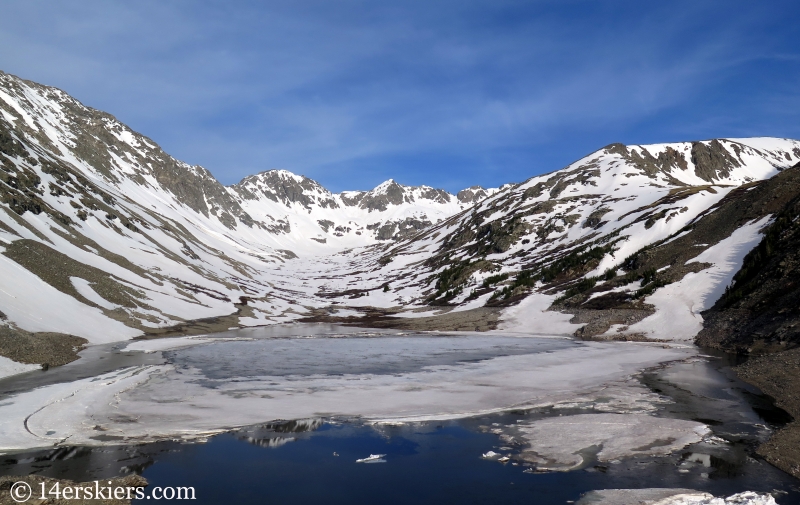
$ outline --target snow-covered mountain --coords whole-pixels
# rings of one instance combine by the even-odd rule
[[[333,254],[344,249],[388,242],[410,235],[467,207],[471,202],[495,191],[472,188],[459,197],[428,187],[408,187],[389,181],[370,191],[332,194],[312,180],[283,171],[272,171],[249,177],[233,187],[222,186],[206,169],[181,162],[164,153],[153,141],[129,129],[109,114],[86,107],[62,91],[0,73],[0,239],[1,317],[15,331],[71,333],[96,342],[126,338],[189,321],[234,314],[231,325],[286,321],[304,316],[311,301],[297,296],[292,287],[303,282],[278,270],[289,259]]]
[[[781,177],[800,161],[800,141],[773,138],[729,139],[644,146],[610,145],[558,171],[497,189],[468,188],[455,195],[429,187],[407,187],[390,180],[370,191],[330,192],[313,180],[278,169],[251,176],[230,187],[223,186],[204,168],[183,163],[167,155],[151,140],[129,129],[110,115],[84,106],[60,90],[0,73],[0,330],[26,342],[63,342],[67,333],[97,344],[147,334],[183,334],[299,320],[351,320],[365,316],[370,324],[410,324],[426,320],[452,328],[471,329],[498,326],[568,333],[590,326],[592,336],[628,327],[631,334],[652,336],[653,299],[668,291],[691,302],[692,293],[677,291],[687,274],[695,275],[694,283],[713,294],[737,262],[719,251],[732,247],[742,249],[758,238],[758,226],[773,212],[765,202],[702,240],[687,243],[722,210],[757,197],[767,202],[762,185]],[[0,337],[0,355],[25,363],[43,362],[30,347],[5,348]],[[677,263],[659,263],[650,256],[680,243]],[[600,323],[587,307],[626,315]],[[690,302],[684,316],[693,317],[699,308]]]
[[[495,193],[497,189],[470,188],[453,195],[443,190],[425,186],[415,187],[405,186],[390,180],[369,191],[347,191],[337,194],[332,193],[313,180],[284,170],[272,170],[245,178],[239,183],[227,189],[247,213],[264,224],[268,231],[294,241],[300,237],[336,247],[358,247],[382,241],[406,238],[472,205],[475,201]]]

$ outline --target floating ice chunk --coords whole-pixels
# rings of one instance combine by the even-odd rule
[[[686,420],[662,418],[639,414],[585,414],[542,419],[526,425],[517,425],[531,445],[522,454],[523,458],[538,465],[539,470],[567,471],[578,468],[584,463],[585,455],[596,453],[597,460],[614,463],[620,458],[637,455],[659,455],[668,454],[687,445],[700,441],[711,432],[704,424]]]
[[[356,460],[356,463],[384,463],[387,461],[383,458],[387,455],[385,454],[370,454],[370,456],[365,458],[359,459]]]
[[[482,457],[488,459],[490,459],[495,458],[500,456],[500,454],[496,453],[495,452],[490,450],[486,453],[482,454]]]
[[[712,435],[708,437],[703,441],[705,442],[712,445],[724,445],[728,444],[728,441],[722,438]]]

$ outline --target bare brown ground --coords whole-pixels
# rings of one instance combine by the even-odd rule
[[[481,307],[469,310],[454,312],[448,309],[444,309],[438,315],[412,318],[395,316],[399,311],[373,308],[360,308],[365,314],[361,317],[336,317],[319,312],[297,322],[327,322],[360,327],[400,329],[418,331],[486,331],[496,329],[500,319],[500,308]]]

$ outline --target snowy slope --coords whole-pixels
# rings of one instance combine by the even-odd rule
[[[620,269],[625,259],[645,247],[665,239],[701,219],[736,188],[769,178],[800,161],[800,142],[786,139],[761,138],[757,139],[729,139],[644,146],[609,145],[563,169],[508,187],[461,213],[411,239],[379,252],[375,258],[357,260],[362,268],[377,263],[367,276],[350,279],[345,290],[371,289],[389,282],[392,291],[378,295],[384,305],[436,305],[458,309],[482,306],[493,299],[501,307],[504,299],[519,301],[518,297],[533,294],[523,303],[546,308],[570,285],[558,286],[558,279],[567,282],[577,278],[601,275],[608,269]],[[577,272],[569,262],[570,252],[579,259],[591,248],[598,248],[599,256],[588,271]],[[517,321],[517,327],[536,332],[533,319],[553,320],[539,309]],[[532,274],[528,283],[513,282],[520,271]],[[539,279],[548,265],[565,271],[551,272],[546,282]],[[483,286],[489,277],[507,274],[507,278]],[[375,296],[355,301],[375,305]],[[505,286],[512,291],[497,297]],[[731,263],[726,266],[735,270],[739,266]]]

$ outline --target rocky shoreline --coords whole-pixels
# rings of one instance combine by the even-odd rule
[[[775,404],[789,413],[795,419],[777,432],[766,442],[757,449],[758,454],[765,458],[769,463],[800,479],[800,347],[786,351],[753,357],[735,369],[741,379],[757,387],[775,400]]]

